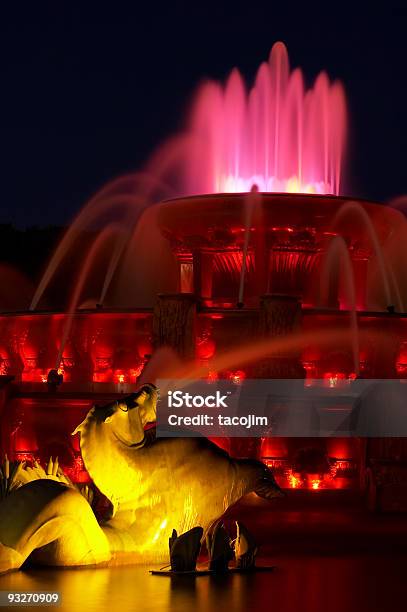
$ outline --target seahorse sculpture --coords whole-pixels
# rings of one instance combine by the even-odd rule
[[[263,498],[270,499],[282,494],[270,470],[260,461],[234,459],[205,438],[157,438],[145,429],[146,424],[155,422],[158,391],[154,385],[146,384],[135,394],[103,407],[94,406],[73,434],[79,433],[82,457],[93,482],[113,505],[112,519],[99,524],[87,500],[69,483],[46,479],[33,480],[10,492],[0,504],[0,572],[16,569],[29,557],[40,563],[62,566],[135,563],[165,560],[168,554],[168,534],[174,527],[180,534],[200,524],[206,533],[210,527],[228,508],[245,494],[253,491]]]

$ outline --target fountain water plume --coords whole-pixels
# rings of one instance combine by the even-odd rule
[[[158,218],[162,207],[166,206],[166,202],[159,204],[153,205],[144,210],[137,224],[134,225],[133,230],[125,246],[115,285],[115,300],[120,304],[125,303],[134,307],[141,308],[150,307],[155,301],[157,294],[173,291],[178,279],[178,265],[169,243],[160,231]]]
[[[129,238],[130,232],[126,232],[124,237],[120,237],[120,239],[117,239],[116,244],[111,257],[109,263],[103,285],[98,304],[103,307],[106,297],[106,296],[113,278],[120,260],[122,256],[125,249],[128,238]]]
[[[294,333],[279,337],[275,337],[246,344],[224,352],[214,357],[211,362],[211,368],[215,371],[221,371],[249,364],[259,359],[265,358],[271,354],[276,354],[287,351],[305,349],[308,345],[324,347],[334,346],[342,346],[353,341],[351,329],[333,328],[332,329]],[[156,372],[156,379],[165,379],[168,383],[168,389],[161,387],[159,392],[164,393],[169,389],[173,388],[171,381],[177,381],[177,388],[181,388],[179,381],[184,381],[186,386],[193,380],[207,377],[207,368],[205,364],[193,362],[182,362],[176,361],[173,365],[167,361],[163,369],[151,367],[150,373]],[[161,361],[161,354],[157,357]]]
[[[333,266],[337,267],[338,272],[343,268],[343,277],[345,281],[346,290],[349,303],[351,340],[354,365],[354,371],[358,376],[360,367],[359,346],[359,334],[356,305],[355,279],[352,262],[346,242],[340,235],[332,237],[326,254],[321,276],[321,296],[323,300],[329,293],[329,288],[332,278],[336,281],[338,275],[333,274]]]
[[[249,192],[252,184],[257,184],[261,192],[339,193],[341,185],[341,164],[346,143],[347,121],[346,101],[342,85],[336,81],[331,83],[325,71],[318,76],[313,87],[306,90],[301,70],[290,71],[287,48],[279,41],[273,46],[268,61],[261,64],[252,87],[247,88],[240,72],[234,68],[224,86],[212,81],[205,83],[198,92],[192,111],[189,131],[194,138],[184,171],[184,180],[188,193],[233,192]]]
[[[67,312],[67,317],[65,323],[57,356],[54,369],[58,370],[60,366],[63,355],[64,349],[70,333],[74,316],[76,312],[79,300],[87,278],[90,272],[95,259],[109,238],[116,233],[121,231],[120,225],[116,224],[111,224],[101,231],[91,246],[89,250],[74,288]]]
[[[66,257],[81,232],[97,219],[105,212],[110,211],[113,205],[119,208],[122,204],[126,208],[131,204],[136,205],[141,202],[133,196],[123,196],[119,197],[116,195],[101,199],[96,202],[88,204],[80,213],[68,230],[58,246],[40,282],[34,295],[30,306],[30,310],[35,310],[46,289],[56,272],[63,259]]]
[[[405,301],[402,296],[406,294],[406,288],[405,284],[400,289],[400,284],[405,279],[404,270],[404,257],[398,245],[405,243],[407,236],[407,221],[406,217],[407,213],[407,195],[401,195],[391,200],[388,205],[397,210],[403,215],[400,224],[397,228],[397,236],[392,235],[392,242],[389,250],[393,252],[393,258],[389,252],[387,254],[387,262],[389,274],[390,276],[401,312],[405,312]],[[393,261],[395,255],[399,261],[400,269],[395,272],[393,265],[397,262]]]
[[[244,288],[246,268],[248,250],[250,238],[251,227],[254,209],[258,204],[259,197],[257,185],[253,185],[250,193],[247,197],[244,207],[245,219],[245,230],[242,257],[242,261],[239,286],[238,303],[239,308],[243,306]]]
[[[366,229],[377,260],[382,281],[385,293],[387,307],[391,306],[392,302],[390,287],[387,268],[383,253],[373,222],[362,205],[355,201],[348,201],[343,204],[333,219],[332,226],[335,230],[341,220],[347,216],[352,214],[358,217]],[[401,303],[398,308],[402,308]]]
[[[49,283],[55,274],[59,266],[70,250],[81,232],[101,220],[105,214],[112,213],[117,214],[122,210],[131,215],[136,223],[141,213],[151,202],[152,191],[157,188],[169,190],[168,185],[158,178],[147,173],[136,173],[132,175],[126,175],[111,182],[94,195],[79,213],[63,237],[52,257],[31,301],[30,310],[35,310]]]

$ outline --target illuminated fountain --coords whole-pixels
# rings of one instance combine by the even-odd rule
[[[324,71],[319,75],[312,88],[306,89],[300,69],[290,71],[287,50],[281,42],[273,46],[268,62],[263,62],[259,68],[253,86],[248,90],[239,70],[233,70],[224,86],[213,82],[205,83],[197,94],[190,125],[191,140],[188,144],[188,156],[184,167],[185,175],[183,180],[189,194],[203,193],[248,192],[255,183],[261,192],[340,193],[341,165],[346,139],[346,106],[343,88],[339,82],[331,83]]]
[[[404,377],[407,372],[407,321],[404,314],[407,290],[403,275],[403,245],[407,236],[405,218],[399,210],[371,202],[349,200],[343,196],[343,161],[347,137],[346,103],[342,85],[321,73],[311,88],[306,88],[300,69],[290,70],[285,46],[277,42],[268,61],[260,66],[252,87],[247,88],[239,72],[234,69],[224,86],[210,81],[199,88],[185,130],[161,145],[142,172],[122,177],[107,185],[84,206],[58,246],[25,312],[6,313],[0,317],[0,366],[3,377],[1,447],[12,457],[30,461],[58,455],[66,472],[76,481],[88,481],[77,442],[69,436],[94,402],[103,403],[136,389],[148,365],[155,373],[151,381],[163,374],[157,349],[167,345],[185,369],[209,380],[228,378],[237,385],[247,378],[305,378],[307,385],[322,377],[329,387],[347,383],[357,377]],[[292,460],[302,441],[267,439],[261,442],[218,440],[236,456],[258,456],[287,475],[287,484],[297,488],[298,476],[292,474]],[[357,444],[351,440],[317,442],[338,465],[359,466]],[[48,378],[51,369],[64,377],[56,394],[56,379]],[[318,489],[316,475],[309,488]]]

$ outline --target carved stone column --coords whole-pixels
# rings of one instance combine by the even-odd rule
[[[195,357],[196,316],[196,297],[192,294],[162,294],[158,296],[153,315],[153,342],[154,348],[158,348],[162,346],[167,346],[171,348],[181,357],[187,359],[191,359]]]
[[[182,252],[182,253],[177,254],[178,263],[179,267],[179,291],[182,293],[194,293],[194,280],[193,259],[191,253],[186,253]]]
[[[204,299],[212,299],[213,262],[213,253],[200,250],[193,253],[193,276],[194,292],[197,297]]]

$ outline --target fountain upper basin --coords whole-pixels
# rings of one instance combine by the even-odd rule
[[[278,193],[259,193],[253,208],[259,208],[261,213],[255,216],[251,229],[256,229],[256,223],[261,230],[272,231],[280,228],[295,231],[307,230],[318,236],[329,235],[336,232],[340,227],[340,233],[353,241],[358,240],[366,241],[366,232],[361,223],[355,223],[354,216],[348,215],[340,220],[340,226],[336,227],[335,217],[346,203],[355,202],[366,211],[373,223],[380,241],[385,240],[394,226],[403,217],[400,212],[378,203],[331,195]],[[207,241],[209,246],[217,232],[230,232],[236,236],[237,232],[245,228],[246,211],[250,206],[250,193],[227,193],[225,194],[211,194],[178,198],[165,201],[159,204],[158,222],[162,231],[175,238],[191,240],[198,236]]]
[[[239,279],[245,257],[245,304],[255,303],[261,294],[271,292],[297,296],[310,305],[318,305],[318,285],[326,254],[334,237],[339,236],[343,239],[352,261],[359,291],[364,293],[366,285],[367,263],[377,252],[377,244],[385,246],[393,232],[406,221],[400,212],[377,203],[329,195],[278,193],[230,193],[187,197],[164,201],[156,206],[156,221],[162,235],[168,240],[179,265],[179,291],[192,292],[206,299],[206,304],[225,303],[235,295],[237,301]],[[357,297],[358,309],[366,309],[366,298],[361,295]],[[242,255],[245,248],[248,255]]]

